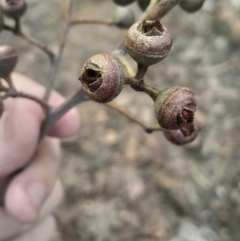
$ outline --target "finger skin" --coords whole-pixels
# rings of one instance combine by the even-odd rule
[[[17,238],[12,240],[13,241],[18,241],[18,238],[27,237],[31,236],[34,230],[38,229],[38,220],[45,220],[49,214],[50,213],[59,205],[63,197],[64,191],[63,193],[63,188],[61,183],[60,180],[57,180],[51,193],[47,199],[44,203],[42,207],[37,221],[27,224],[23,222],[16,219],[16,218],[9,214],[5,208],[0,208],[0,240],[5,240],[13,237]],[[40,233],[38,232],[39,236],[41,237]],[[17,235],[22,234],[20,237]],[[50,230],[47,227],[46,230]],[[35,226],[35,228],[32,227]]]
[[[0,231],[2,235],[6,234],[4,227],[10,227],[7,236],[16,234],[24,229],[30,226],[22,223],[31,223],[39,218],[44,216],[55,208],[62,196],[62,192],[58,190],[58,195],[52,190],[57,176],[57,172],[59,164],[59,147],[53,140],[45,139],[39,148],[37,148],[37,143],[41,126],[45,117],[42,109],[39,105],[32,101],[27,99],[17,98],[4,101],[5,111],[0,120],[0,181],[11,173],[23,166],[33,157],[33,162],[22,172],[17,175],[12,181],[6,193],[5,208],[0,208]],[[79,129],[79,117],[76,109],[72,109],[63,117],[59,120],[49,133],[50,136],[59,137],[67,137],[72,135]],[[17,89],[20,91],[42,97],[44,90],[41,86],[33,82],[29,79],[19,74],[13,74],[13,80]],[[59,106],[65,99],[55,92],[51,96],[49,103],[52,107]],[[33,197],[34,190],[43,195]],[[56,189],[62,190],[60,187]]]
[[[44,113],[41,107],[33,101],[21,98],[15,99],[8,99],[4,101],[5,109],[4,113],[0,121],[0,177],[6,176],[25,165],[33,155],[36,148],[41,126],[44,119]],[[65,137],[73,135],[79,129],[79,116],[76,109],[72,109],[57,122],[50,132],[49,135],[56,137]],[[12,77],[17,89],[24,92],[41,97],[44,91],[43,87],[27,78],[19,74],[13,74]],[[58,93],[54,92],[49,103],[52,106],[58,106],[65,100]]]
[[[76,108],[73,108],[66,113],[55,125],[50,132],[49,135],[55,137],[68,137],[75,134],[78,129],[79,129],[80,121],[78,112]],[[26,93],[32,94],[41,98],[43,98],[42,97],[44,93],[44,87],[38,84],[27,77],[17,73],[13,73],[12,77],[15,85],[17,89],[22,91]],[[65,98],[55,91],[54,90],[49,101],[50,106],[57,107],[62,104],[65,100]]]
[[[51,138],[46,138],[41,144],[38,149],[31,164],[24,170],[15,177],[10,184],[6,194],[6,208],[9,213],[17,219],[23,222],[31,222],[37,219],[42,205],[48,196],[51,192],[57,177],[60,160],[60,151],[59,140]]]
[[[57,237],[57,227],[55,219],[51,216],[49,216],[40,222],[28,232],[21,235],[17,237],[10,241],[48,241],[52,240]]]

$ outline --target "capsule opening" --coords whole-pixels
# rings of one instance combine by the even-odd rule
[[[162,33],[164,32],[164,28],[162,24],[158,21],[144,21],[142,25],[142,32],[145,33],[145,34],[150,32],[154,29],[155,29]]]

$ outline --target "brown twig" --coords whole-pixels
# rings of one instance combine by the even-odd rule
[[[141,126],[144,130],[144,131],[148,133],[152,133],[154,131],[162,131],[162,128],[158,125],[160,124],[147,124],[143,121],[141,120],[133,114],[125,109],[124,107],[120,106],[117,104],[113,102],[110,102],[105,105],[117,111],[125,116],[130,120]]]
[[[47,101],[50,97],[52,91],[54,87],[54,83],[57,72],[59,67],[63,52],[66,42],[67,37],[71,26],[71,20],[73,5],[73,0],[68,0],[68,5],[66,13],[66,23],[65,28],[63,32],[62,38],[60,42],[59,49],[58,53],[55,57],[52,64],[48,80],[45,93],[44,94],[44,100],[46,100]]]
[[[151,1],[145,12],[143,14],[140,19],[143,20],[156,20],[160,19],[166,15],[170,10],[178,4],[181,0],[151,0]]]
[[[65,102],[60,106],[57,109],[53,110],[47,115],[42,128],[39,139],[39,143],[45,137],[55,123],[65,114],[72,108],[77,105],[86,101],[90,99],[85,95],[81,87],[69,100]]]
[[[132,85],[131,86],[134,90],[143,92],[149,95],[153,100],[154,101],[155,101],[160,92],[160,91],[155,88],[148,85],[143,82],[139,82],[135,77],[128,77],[130,78],[126,78],[125,83],[126,84]]]
[[[98,20],[83,20],[85,19],[81,20],[75,19],[76,20],[71,20],[71,23],[70,21],[71,26],[73,26],[85,24],[92,24],[103,25],[112,26],[116,24],[117,23],[112,22],[114,21]]]
[[[47,111],[51,108],[50,107],[47,102],[44,101],[44,100],[37,97],[23,92],[15,91],[16,92],[9,91],[9,92],[2,96],[1,99],[4,100],[11,97],[12,98],[24,98],[29,99],[37,103],[46,111]]]
[[[52,62],[54,58],[54,54],[48,47],[44,45],[34,38],[22,32],[21,28],[18,28],[20,29],[16,31],[16,28],[9,26],[5,24],[3,28],[5,30],[11,32],[17,36],[23,39],[32,45],[38,48],[44,52],[49,58],[51,62]]]

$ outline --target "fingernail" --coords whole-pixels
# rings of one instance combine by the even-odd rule
[[[31,183],[28,187],[28,193],[32,201],[35,208],[40,209],[41,206],[43,202],[45,197],[46,189],[44,185],[42,183],[34,182],[35,183]]]

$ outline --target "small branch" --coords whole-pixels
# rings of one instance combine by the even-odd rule
[[[22,92],[17,91],[13,83],[11,76],[7,76],[3,78],[7,83],[9,87],[7,88],[6,88],[3,86],[1,86],[0,92],[4,87],[5,89],[3,90],[7,92],[5,94],[1,96],[1,100],[4,100],[11,97],[12,98],[17,98],[19,97],[29,99],[34,101],[40,105],[41,105],[44,110],[47,111],[51,108],[50,107],[47,102],[42,99],[39,98],[33,95]]]
[[[19,18],[15,19],[15,30],[14,30],[16,34],[21,32],[21,23]]]
[[[147,94],[155,101],[160,92],[156,89],[144,83],[143,78],[147,71],[148,67],[149,66],[143,66],[139,64],[138,65],[138,69],[136,75],[132,67],[124,55],[117,55],[116,57],[121,63],[124,67],[126,71],[128,76],[132,76],[134,75],[137,77],[129,77],[125,79],[125,84],[129,84],[134,90],[139,91],[145,92]]]
[[[132,85],[131,86],[134,90],[143,92],[147,94],[151,97],[153,101],[155,101],[160,92],[159,90],[146,84],[142,82],[140,82],[133,77],[129,77],[131,78],[126,78],[125,83],[126,84]]]
[[[21,37],[22,38],[28,42],[29,43],[36,47],[37,47],[43,51],[49,58],[52,63],[55,55],[47,46],[43,45],[35,39],[27,35],[22,32],[20,32],[17,36]]]
[[[81,88],[67,101],[61,105],[61,106],[54,110],[50,112],[49,113],[46,117],[45,121],[43,125],[41,133],[39,139],[39,143],[45,137],[56,122],[65,114],[72,108],[79,104],[89,100],[89,99]]]
[[[150,133],[152,133],[154,131],[162,131],[163,129],[157,124],[153,124],[151,125],[147,124],[128,111],[124,108],[113,102],[109,103],[108,103],[105,105],[117,111],[125,116],[132,121],[139,125],[143,128],[145,132]]]
[[[46,46],[45,46],[32,37],[22,32],[20,28],[19,31],[16,31],[16,28],[10,27],[12,26],[4,25],[3,29],[7,31],[11,32],[17,36],[23,39],[32,45],[38,48],[44,52],[49,58],[51,62],[53,61],[54,57],[54,53]]]
[[[143,14],[141,18],[141,20],[156,20],[160,19],[164,16],[174,7],[182,0],[151,0],[151,1],[145,12]]]
[[[42,108],[46,111],[50,109],[50,105],[49,107],[48,103],[41,99],[37,97],[26,93],[15,91],[16,92],[9,91],[9,92],[2,96],[1,99],[4,100],[11,97],[12,98],[24,98],[29,99],[37,103],[42,106]]]
[[[92,24],[103,25],[112,26],[117,24],[111,21],[101,20],[76,20],[78,19],[74,20],[73,19],[70,23],[72,27],[73,26],[85,24]]]
[[[7,82],[9,88],[8,89],[8,93],[11,93],[13,95],[17,93],[17,92],[12,80],[11,75],[9,75],[2,78]]]
[[[53,61],[49,76],[46,89],[44,96],[44,100],[46,100],[47,101],[50,97],[52,91],[54,87],[54,83],[57,72],[59,67],[63,52],[66,42],[67,37],[71,26],[71,18],[73,6],[73,0],[68,0],[68,6],[66,14],[66,23],[65,28],[63,32],[62,39],[61,39],[58,53],[55,57]]]
[[[147,71],[149,66],[145,66],[138,63],[137,73],[136,74],[135,78],[138,80],[143,80],[144,77]]]

